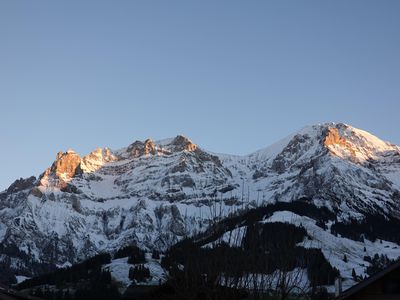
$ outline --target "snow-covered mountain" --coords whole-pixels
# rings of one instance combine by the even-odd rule
[[[0,260],[3,267],[9,267],[20,275],[31,275],[46,271],[56,266],[68,265],[103,251],[113,251],[133,242],[146,249],[157,248],[163,250],[183,238],[205,230],[213,218],[221,218],[248,208],[279,202],[293,202],[301,199],[319,207],[326,207],[334,214],[337,222],[362,221],[366,215],[376,215],[397,220],[400,216],[400,147],[383,141],[366,132],[344,124],[328,123],[306,127],[271,146],[246,156],[239,156],[213,153],[201,148],[182,135],[161,141],[137,141],[120,150],[98,149],[83,157],[71,150],[58,153],[54,162],[39,178],[32,177],[15,181],[8,189],[0,194]],[[312,226],[312,220],[301,221],[314,230],[325,231],[317,226]],[[400,256],[400,250],[394,250],[391,243],[390,257]],[[334,252],[337,245],[330,243],[326,251]],[[362,259],[363,252],[354,256],[355,261]],[[278,212],[272,219],[280,218]]]

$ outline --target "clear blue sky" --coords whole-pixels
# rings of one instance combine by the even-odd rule
[[[157,139],[183,134],[204,148],[217,152],[245,154],[266,146],[306,125],[328,121],[341,121],[369,131],[386,140],[400,144],[400,0],[354,1],[138,1],[33,1],[5,0],[0,2],[0,96],[1,106],[0,129],[0,189],[5,188],[16,178],[39,174],[52,163],[58,150],[74,149],[83,155],[100,146],[108,146],[113,149],[125,146],[135,140],[150,137]]]

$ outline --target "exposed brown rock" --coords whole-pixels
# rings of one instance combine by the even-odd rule
[[[137,141],[133,143],[128,147],[127,151],[131,153],[132,156],[137,157],[144,155],[152,154],[153,155],[157,154],[156,146],[155,145],[151,139],[147,139],[145,142]]]
[[[55,173],[56,177],[61,178],[59,177],[71,178],[77,174],[81,173],[80,167],[81,159],[79,155],[73,151],[71,150],[70,150],[60,155],[60,151],[57,155],[57,159],[53,164],[51,168],[51,172]]]
[[[150,154],[155,155],[156,153],[156,149],[155,145],[151,139],[147,139],[144,144],[144,153],[145,155]]]
[[[143,142],[139,141],[135,141],[135,142],[128,146],[127,151],[128,152],[135,157],[138,157],[140,154],[140,150],[143,146]]]
[[[197,145],[193,143],[187,138],[181,135],[179,135],[172,141],[172,145],[176,146],[175,147],[175,151],[181,151],[185,150],[191,152],[195,151],[197,149]]]
[[[324,143],[325,146],[328,146],[337,144],[341,146],[346,146],[347,142],[345,138],[341,137],[337,128],[331,127],[329,127],[328,132],[328,133],[325,138]]]
[[[344,148],[350,152],[354,157],[355,155],[355,151],[351,146],[346,139],[346,138],[341,136],[338,129],[333,127],[328,127],[328,132],[325,138],[324,143],[324,147],[328,147],[332,145],[338,145]]]
[[[56,160],[58,160],[63,156],[63,152],[61,151],[59,151],[56,156]]]
[[[46,170],[42,175],[40,179],[40,185],[48,185],[50,180],[56,187],[64,188],[67,184],[67,182],[75,176],[82,173],[81,166],[81,157],[77,153],[72,150],[68,150],[67,152],[63,153],[61,151],[57,153],[56,159],[50,168],[46,169]]]
[[[38,198],[41,198],[43,194],[38,187],[34,187],[31,191],[30,193],[34,196]]]
[[[12,184],[10,186],[7,190],[7,193],[12,193],[24,190],[30,188],[32,188],[34,185],[35,180],[36,182],[36,177],[32,176],[31,177],[23,179],[24,178],[21,178],[17,180]]]

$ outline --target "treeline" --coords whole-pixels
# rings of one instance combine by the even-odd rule
[[[173,290],[175,299],[213,299],[217,294],[221,299],[239,297],[245,290],[253,297],[272,297],[285,298],[292,294],[300,294],[315,295],[319,293],[318,286],[323,285],[333,284],[336,277],[340,275],[338,270],[332,267],[319,249],[309,249],[296,245],[308,238],[306,229],[286,223],[255,223],[248,226],[242,243],[232,243],[239,246],[233,247],[226,243],[221,242],[213,247],[202,247],[188,240],[182,242],[179,247],[172,247],[162,259],[162,266],[170,272],[171,278],[167,285]],[[311,293],[307,283],[311,283]]]
[[[134,280],[139,283],[140,282],[145,282],[149,279],[151,279],[151,274],[149,268],[148,268],[141,264],[142,265],[134,266],[136,267],[131,267],[129,271],[129,278],[132,280]]]
[[[370,276],[375,274],[385,269],[392,264],[398,261],[399,260],[393,260],[388,258],[387,255],[381,254],[380,255],[376,253],[372,258],[368,256],[364,256],[364,260],[370,263],[370,264],[366,269],[366,273]]]
[[[20,250],[16,245],[4,243],[0,243],[0,253],[3,257],[0,263],[0,283],[11,285],[17,282],[15,275],[16,264],[11,262],[14,258],[23,263],[19,264],[18,262],[18,274],[22,275],[31,276],[32,274],[32,270],[34,270],[34,274],[42,274],[50,272],[56,269],[55,265],[48,262],[38,262],[33,260],[31,254]]]
[[[301,216],[306,216],[315,220],[319,226],[325,226],[325,222],[337,220],[335,214],[326,207],[318,207],[312,203],[311,199],[307,198],[302,198],[292,202],[278,202],[251,209],[240,214],[227,217],[220,221],[210,226],[205,232],[201,233],[194,237],[183,240],[174,245],[173,247],[180,247],[189,241],[199,246],[203,245],[215,240],[226,232],[235,229],[239,223],[244,226],[251,225],[271,216],[274,212],[283,211],[289,211]]]
[[[142,250],[138,247],[134,245],[131,245],[124,247],[117,251],[114,255],[114,259],[128,257],[128,263],[131,264],[137,264],[144,263],[146,262],[145,255],[145,251]]]
[[[16,278],[14,274],[13,276],[13,271],[10,267],[10,262],[0,262],[0,282],[9,285],[17,283],[17,279]]]
[[[102,265],[107,264],[111,262],[111,255],[107,253],[103,253],[105,254],[100,254],[88,259],[83,262],[74,265],[70,267],[59,269],[55,271],[36,277],[26,280],[21,283],[17,285],[17,289],[25,289],[34,287],[42,285],[50,285],[61,286],[67,283],[75,282],[79,279],[87,279],[97,276],[101,271]]]
[[[373,242],[379,239],[390,241],[396,243],[400,243],[400,233],[398,229],[400,226],[400,220],[382,215],[365,214],[364,218],[362,220],[350,219],[349,221],[343,222],[336,221],[332,224],[331,229],[332,234],[339,234],[342,236],[349,238],[353,240],[362,241],[366,239],[373,241]]]
[[[29,279],[17,285],[17,290],[30,289],[31,295],[48,300],[70,300],[119,299],[122,297],[112,279],[111,274],[108,270],[103,270],[105,264],[110,264],[112,256],[108,253],[103,253],[67,268],[60,269],[40,276]],[[146,264],[145,251],[131,244],[120,249],[113,255],[113,259],[123,258],[128,257],[128,263],[136,265],[130,268],[129,277],[133,283],[145,282],[151,278],[150,270],[143,265]],[[156,259],[160,259],[160,253],[155,250],[152,253],[152,258]]]
[[[26,280],[17,285],[17,289],[30,289],[32,295],[48,300],[77,300],[114,299],[119,300],[121,296],[112,280],[110,272],[102,269],[103,265],[111,262],[111,255],[107,253],[97,255],[82,262],[67,268],[59,269],[53,272]]]
[[[110,271],[102,271],[94,270],[91,277],[85,281],[77,285],[72,288],[60,288],[38,287],[31,292],[32,295],[41,298],[48,300],[112,300],[117,300],[122,298],[116,286],[112,283]]]

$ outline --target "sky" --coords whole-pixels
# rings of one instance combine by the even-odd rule
[[[0,2],[0,189],[6,188],[17,178],[40,174],[54,161],[57,151],[73,149],[83,156],[98,147],[117,149],[150,137],[156,140],[183,134],[202,147],[213,152],[247,154],[267,146],[307,125],[324,122],[344,122],[368,131],[385,140],[400,144],[400,0],[276,1],[134,1],[128,0],[110,1],[35,1],[5,0]]]

